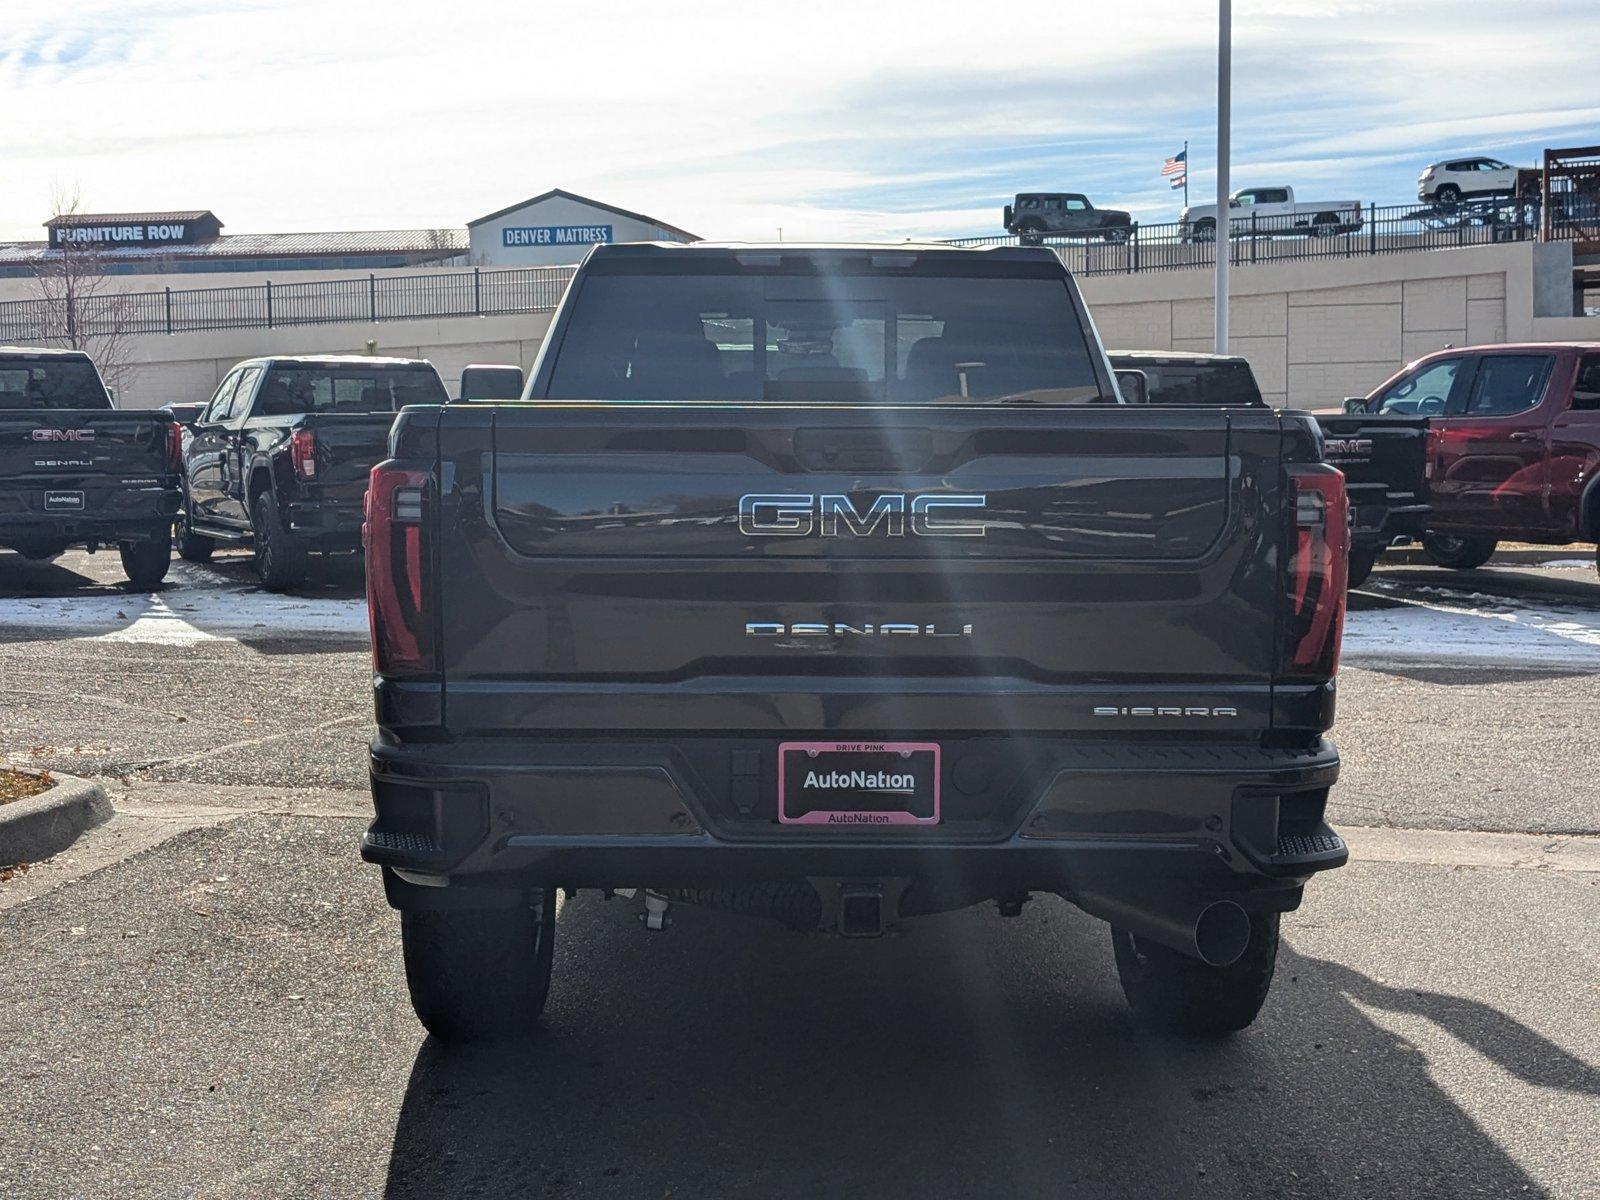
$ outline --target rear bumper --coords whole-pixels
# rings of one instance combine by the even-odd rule
[[[1352,504],[1351,546],[1355,549],[1378,551],[1400,538],[1419,538],[1427,527],[1430,506],[1426,504],[1395,506],[1384,504],[1363,504],[1358,501]]]
[[[285,516],[290,530],[296,537],[321,548],[330,550],[359,548],[364,517],[364,494],[352,497],[322,498],[289,502]]]
[[[109,542],[148,539],[154,530],[170,526],[182,503],[182,489],[177,486],[153,486],[116,490],[106,499],[95,496],[84,510],[45,511],[43,507],[46,492],[89,493],[94,489],[59,488],[0,491],[0,544],[19,542]]]
[[[390,887],[392,904],[434,903],[438,889],[456,893],[452,903],[491,902],[533,886],[699,888],[814,878],[898,879],[956,889],[971,901],[1035,891],[1066,894],[1146,892],[1235,899],[1251,909],[1291,910],[1310,874],[1344,864],[1348,850],[1322,819],[1328,791],[1338,776],[1338,754],[1326,741],[1308,750],[1267,750],[1234,743],[1062,742],[1028,749],[1030,765],[1000,823],[960,822],[929,829],[823,829],[780,826],[769,816],[757,773],[739,807],[739,777],[710,782],[676,746],[636,742],[402,745],[380,738],[372,748],[372,786],[377,817],[363,838],[362,855],[419,887]]]

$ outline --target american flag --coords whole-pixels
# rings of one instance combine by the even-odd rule
[[[1187,151],[1185,150],[1165,160],[1161,170],[1162,176],[1180,176],[1186,174],[1186,167]]]

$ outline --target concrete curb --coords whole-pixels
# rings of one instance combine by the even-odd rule
[[[113,814],[113,807],[102,786],[95,782],[51,771],[54,785],[38,795],[0,805],[0,867],[44,860],[70,847],[82,833],[109,820]]]

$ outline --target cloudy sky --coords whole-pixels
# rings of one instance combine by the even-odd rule
[[[1215,5],[1206,0],[1086,0],[1002,6],[923,0],[584,0],[4,0],[0,48],[0,238],[39,238],[54,187],[80,188],[87,212],[211,207],[231,233],[452,226],[556,185],[717,237],[864,238],[996,232],[999,206],[1017,190],[1072,189],[1150,220],[1171,219],[1178,202],[1157,174],[1161,160],[1191,140],[1192,190],[1213,188]],[[1421,164],[1450,153],[1487,152],[1530,166],[1540,146],[1600,143],[1598,0],[1394,0],[1235,0],[1235,184],[1287,182],[1326,198],[1407,202]]]

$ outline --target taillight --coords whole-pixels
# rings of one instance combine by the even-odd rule
[[[366,553],[366,582],[374,666],[383,675],[431,673],[435,668],[433,623],[426,604],[430,573],[423,515],[430,473],[385,462],[372,469],[365,504],[367,514],[362,536]]]
[[[303,481],[313,481],[317,474],[315,433],[311,428],[299,428],[292,432],[290,440],[290,456],[294,474]]]
[[[182,426],[173,421],[166,426],[165,457],[166,467],[169,473],[180,473],[182,468]]]
[[[1283,675],[1318,680],[1332,677],[1337,670],[1343,629],[1348,574],[1349,516],[1344,475],[1326,464],[1291,468],[1288,473],[1289,552],[1284,575],[1285,602],[1287,614]]]

